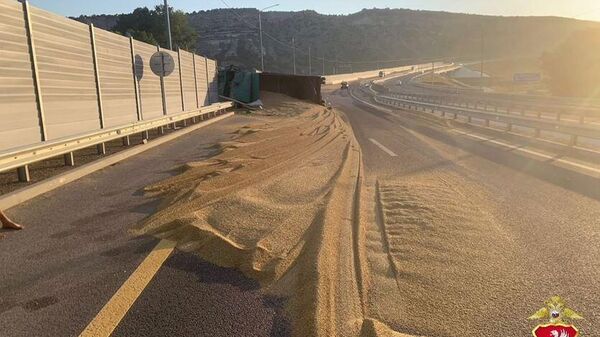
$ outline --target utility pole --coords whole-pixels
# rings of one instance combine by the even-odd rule
[[[259,20],[259,30],[260,50],[261,66],[261,70],[263,73],[265,69],[264,64],[264,53],[263,44],[262,25],[261,13],[260,9],[258,14]]]
[[[295,39],[293,36],[292,40],[293,56],[293,74],[296,75],[296,56],[295,43]]]
[[[333,74],[336,75],[337,75],[337,68],[336,70],[337,62],[337,48],[334,53],[335,58],[334,56],[333,70]]]
[[[279,4],[275,4],[264,8],[260,10],[259,11],[258,15],[259,23],[259,31],[260,47],[261,67],[261,71],[263,72],[265,71],[264,60],[264,56],[263,39],[262,26],[262,22],[261,13],[266,10],[274,7],[279,6]]]
[[[164,0],[165,14],[166,18],[167,32],[169,48],[171,50],[173,50],[172,39],[171,30],[170,15],[169,11],[170,12],[168,4],[168,0]]]
[[[312,68],[311,51],[311,47],[309,47],[308,50],[308,57],[309,71],[309,75],[312,75]]]

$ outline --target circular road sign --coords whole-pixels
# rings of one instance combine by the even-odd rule
[[[170,75],[174,71],[175,67],[175,63],[173,57],[168,53],[164,51],[159,51],[152,55],[150,62],[150,67],[153,73],[157,75],[157,76],[161,76],[165,77]]]
[[[134,59],[135,69],[135,74],[137,81],[141,81],[143,77],[144,73],[144,62],[142,57],[138,54],[136,54]]]

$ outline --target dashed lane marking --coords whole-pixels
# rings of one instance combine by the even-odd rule
[[[387,148],[383,145],[374,139],[373,138],[369,138],[370,141],[377,146],[382,150],[392,157],[397,157],[397,156],[394,152]]]
[[[144,260],[106,304],[80,335],[80,337],[109,337],[123,318],[142,292],[147,286],[169,256],[176,246],[176,242],[168,240],[161,240]]]

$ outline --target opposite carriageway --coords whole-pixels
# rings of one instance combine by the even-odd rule
[[[380,92],[392,97],[417,101],[458,106],[487,111],[501,112],[525,115],[532,115],[538,118],[552,118],[557,120],[570,119],[584,123],[588,121],[593,122],[600,120],[600,101],[592,99],[582,98],[560,97],[487,92],[481,88],[438,85],[434,85],[421,81],[414,81],[420,77],[426,76],[428,74],[417,74],[412,76],[408,76],[401,86],[390,85],[386,87],[375,87]]]
[[[519,112],[508,109],[498,111],[498,106],[487,105],[481,101],[475,102],[461,101],[461,97],[451,97],[432,94],[422,94],[395,92],[390,91],[389,88],[377,83],[372,85],[361,86],[361,90],[379,104],[392,107],[428,111],[432,113],[439,112],[442,117],[451,116],[454,120],[459,116],[465,116],[469,124],[475,119],[482,121],[487,128],[492,121],[505,124],[507,131],[512,131],[514,125],[534,130],[534,138],[540,137],[542,130],[569,136],[568,146],[576,146],[580,137],[584,137],[596,141],[600,140],[600,125],[592,121],[600,116],[597,109],[591,108],[571,110],[562,106],[553,119],[548,117],[548,111],[534,105],[527,105],[534,113],[526,114],[524,108]],[[405,74],[402,78],[410,82],[416,74]],[[576,115],[576,120],[569,119]]]

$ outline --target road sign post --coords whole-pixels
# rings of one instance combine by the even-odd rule
[[[173,57],[168,53],[164,51],[160,51],[160,47],[157,45],[157,52],[153,54],[150,60],[150,68],[154,74],[160,77],[161,87],[161,92],[163,107],[163,114],[167,116],[167,105],[165,88],[164,81],[164,77],[169,76],[173,72],[175,67],[175,63]]]

